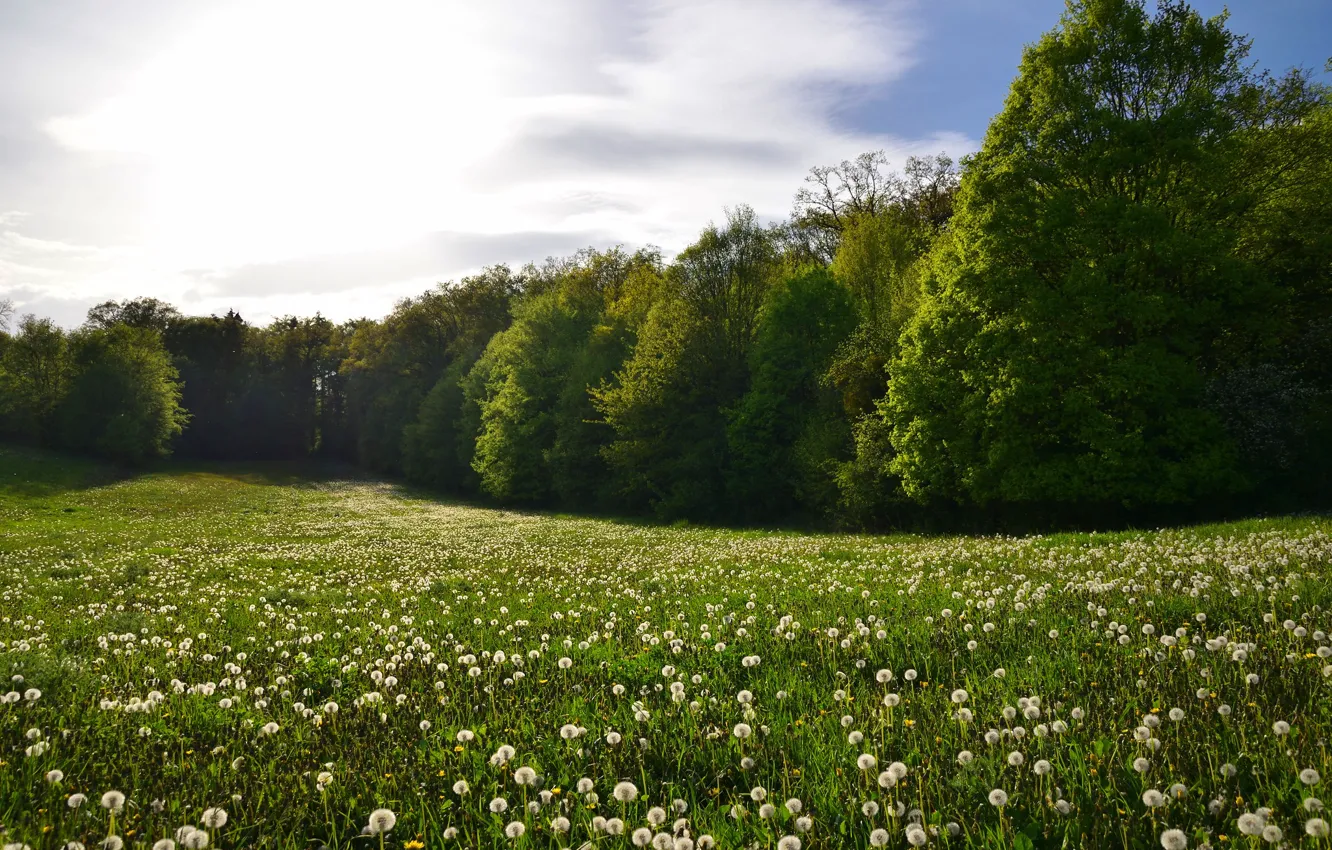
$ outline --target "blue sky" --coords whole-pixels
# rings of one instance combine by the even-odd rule
[[[226,0],[202,5],[165,0],[0,0],[0,297],[71,326],[97,301],[152,294],[195,314],[237,309],[252,320],[319,311],[335,319],[383,315],[397,299],[496,262],[516,264],[593,246],[657,244],[670,255],[736,203],[751,203],[762,217],[782,218],[808,169],[881,148],[897,163],[910,154],[970,152],[1000,107],[1025,45],[1055,25],[1064,6],[1059,0],[491,0]],[[1250,0],[1230,4],[1232,28],[1254,36],[1253,59],[1277,72],[1298,64],[1321,72],[1332,46],[1332,4],[1324,0]],[[1210,15],[1222,8],[1210,0],[1196,5]]]
[[[847,107],[839,117],[850,126],[917,137],[945,126],[979,140],[992,116],[998,112],[1021,59],[1022,45],[1033,43],[1056,24],[1065,7],[1063,0],[1022,0],[1018,2],[994,2],[990,0],[939,0],[917,8],[920,31],[915,63],[903,76],[864,101]],[[1209,17],[1230,10],[1229,28],[1252,37],[1251,59],[1261,67],[1280,73],[1296,65],[1313,71],[1319,80],[1332,83],[1332,77],[1323,71],[1325,63],[1332,55],[1332,3],[1325,0],[1242,0],[1226,3],[1215,0],[1196,0],[1190,5]]]

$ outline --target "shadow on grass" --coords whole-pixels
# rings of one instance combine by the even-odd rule
[[[85,458],[73,457],[22,446],[0,445],[0,495],[31,497],[44,497],[105,486],[134,477],[140,472]]]
[[[336,480],[381,480],[350,464],[318,460],[282,461],[233,461],[167,460],[136,467],[130,467],[96,459],[22,446],[0,445],[0,494],[33,498],[47,497],[99,488],[139,478],[163,475],[185,477],[214,477],[260,486],[313,487]]]
[[[318,459],[237,461],[167,460],[134,469],[94,459],[26,447],[0,444],[0,495],[37,499],[99,488],[142,477],[214,478],[256,486],[310,489],[342,480],[382,484],[393,497],[450,506],[500,510],[530,516],[591,520],[639,528],[665,527],[758,536],[775,534],[844,537],[900,538],[904,536],[1011,535],[1042,534],[1051,543],[1098,542],[1163,528],[1193,528],[1220,533],[1276,526],[1290,527],[1329,516],[1327,510],[1296,510],[1258,511],[1238,506],[1147,518],[1105,511],[1095,519],[1054,514],[1043,517],[965,511],[957,507],[921,510],[892,527],[870,530],[835,528],[817,521],[795,521],[759,524],[666,520],[648,515],[629,515],[589,510],[577,512],[530,505],[518,506],[502,504],[474,495],[461,495],[375,474],[347,462]]]

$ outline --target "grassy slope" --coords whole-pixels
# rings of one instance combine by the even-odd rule
[[[62,801],[71,793],[121,789],[135,802],[117,828],[158,838],[212,805],[226,804],[233,818],[214,846],[346,844],[375,806],[390,805],[400,816],[394,847],[415,836],[435,847],[450,824],[471,844],[507,843],[485,801],[522,794],[484,759],[502,742],[567,792],[581,775],[595,778],[604,816],[615,780],[633,779],[652,803],[688,799],[694,832],[711,831],[729,847],[790,833],[795,819],[756,820],[750,787],[802,798],[816,825],[805,847],[866,846],[873,823],[854,812],[864,799],[921,808],[934,823],[961,822],[960,846],[1009,845],[1018,831],[1038,845],[1152,843],[1165,823],[1200,836],[1234,830],[1237,802],[1212,819],[1205,806],[1216,794],[1274,807],[1288,833],[1300,830],[1298,766],[1332,773],[1322,741],[1331,728],[1320,658],[1290,655],[1283,617],[1328,631],[1328,519],[1258,519],[1196,529],[1015,539],[879,537],[640,527],[601,520],[540,516],[441,503],[380,482],[303,477],[294,468],[171,466],[131,477],[90,462],[0,447],[0,669],[17,671],[44,694],[36,704],[0,709],[0,822],[34,846],[77,837],[90,844],[106,833],[106,814],[92,805],[72,815]],[[1046,719],[1085,706],[1089,719],[1058,745],[1028,739],[987,749],[979,732],[1012,724],[997,713],[1027,694],[1045,697]],[[1255,642],[1251,665],[1184,663],[1137,630],[1150,622]],[[1141,750],[1129,733],[1145,711],[1186,706],[1191,721],[1167,733],[1153,773],[1139,777],[1127,764]],[[365,672],[391,639],[424,640],[450,669],[400,662],[396,690],[370,681]],[[216,695],[172,693],[171,679],[192,686],[231,678],[222,664],[242,665],[247,685],[267,687],[266,706],[250,692],[224,712]],[[539,650],[521,683],[490,666],[470,681],[459,655]],[[909,765],[912,779],[890,792],[860,778],[854,759],[862,750]],[[742,748],[726,732],[745,717],[734,695],[748,688],[771,736]],[[1190,786],[1191,800],[1154,819],[1138,801],[1144,787]],[[1003,763],[1014,747],[1054,763],[1058,782],[1043,784]],[[697,711],[691,714],[655,690],[664,665],[678,666]],[[875,669],[920,670],[917,682],[893,681],[905,702],[885,712]],[[948,693],[960,686],[971,692],[975,726],[949,721]],[[293,705],[341,703],[336,721],[317,729]],[[404,705],[356,709],[354,703],[370,690],[404,694]],[[964,632],[958,612],[987,594],[999,602]],[[167,692],[163,707],[146,714],[118,709],[152,690]],[[609,728],[650,741],[647,748],[608,748],[599,740]],[[591,729],[583,756],[555,732],[572,721]],[[549,844],[550,810],[527,819],[529,843]],[[992,786],[1015,795],[1004,819],[984,802]],[[1102,635],[1111,618],[1134,626],[1124,647]],[[30,727],[55,743],[51,753],[27,758]],[[327,763],[337,779],[324,795],[313,791],[311,776]],[[453,734],[463,727],[479,732],[475,747],[455,753]],[[770,634],[784,613],[801,624],[791,640]],[[1273,740],[1270,725],[1283,717],[1297,726],[1289,739]],[[842,714],[868,736],[861,746],[848,746]],[[198,643],[188,657],[163,647],[186,636]],[[956,769],[955,755],[965,747],[978,753],[973,767]],[[653,717],[637,722],[630,701],[637,693]],[[1054,810],[1055,787],[1074,804],[1068,816]],[[461,777],[476,790],[465,800],[449,789]],[[1216,774],[1226,760],[1243,768],[1233,781]],[[52,766],[67,774],[59,787],[40,778]],[[572,809],[576,833],[596,811]],[[737,801],[750,810],[739,823],[726,815]],[[600,627],[608,636],[586,648],[578,643]],[[284,728],[276,737],[256,735],[268,720]],[[1223,702],[1236,710],[1223,724],[1214,711]],[[1109,609],[1091,624],[1087,601]],[[684,640],[681,654],[669,652],[670,633]],[[759,668],[740,664],[752,652],[764,658]],[[1241,680],[1250,669],[1263,672],[1255,686]],[[646,806],[624,812],[640,826]],[[1200,703],[1192,694],[1201,685],[1214,693]]]

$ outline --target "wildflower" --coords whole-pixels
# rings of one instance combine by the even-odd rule
[[[1160,842],[1164,850],[1184,850],[1188,845],[1187,838],[1184,832],[1178,829],[1168,829],[1163,832],[1160,837]]]
[[[83,805],[87,798],[84,794],[76,793],[70,796],[67,800],[67,806],[71,809],[76,809]]]
[[[507,824],[504,830],[506,837],[512,839],[516,839],[524,835],[526,828],[524,824],[520,821],[514,821]]]
[[[209,829],[217,830],[223,827],[227,822],[228,818],[228,814],[224,809],[218,808],[209,808],[204,811],[202,818],[202,823]]]
[[[1317,838],[1326,838],[1329,834],[1329,827],[1327,822],[1321,818],[1315,817],[1305,822],[1305,831],[1307,835]]]
[[[631,802],[637,798],[638,794],[638,789],[632,782],[624,781],[615,785],[612,794],[615,799],[622,803]]]
[[[63,772],[57,769],[49,770],[45,775],[45,781],[51,784],[58,784],[63,780],[64,776]]]
[[[514,779],[515,783],[521,786],[528,786],[535,783],[537,776],[535,771],[529,767],[525,766],[517,769],[514,774]]]
[[[488,805],[489,810],[491,813],[498,814],[506,812],[509,807],[507,800],[501,797],[493,798]]]
[[[877,764],[877,759],[872,755],[867,753],[860,755],[857,759],[857,767],[863,771],[868,771],[874,769]]]
[[[1237,823],[1237,827],[1242,834],[1253,836],[1261,834],[1265,823],[1263,818],[1256,814],[1247,812],[1239,816]]]
[[[100,804],[103,808],[116,813],[120,812],[124,805],[125,801],[125,795],[121,792],[112,790],[104,793],[101,798]]]
[[[464,780],[459,780],[453,784],[452,789],[454,793],[460,796],[465,796],[469,791],[468,783]]]
[[[1001,808],[1008,804],[1009,799],[1008,795],[1003,789],[993,789],[988,796],[988,800],[991,806]]]
[[[369,817],[368,826],[370,834],[375,835],[386,833],[392,830],[396,822],[396,815],[389,809],[382,808],[373,811]]]
[[[1306,785],[1314,785],[1319,783],[1321,778],[1317,770],[1311,768],[1307,768],[1300,771],[1299,776],[1300,781]]]
[[[1143,803],[1149,808],[1156,808],[1165,805],[1165,797],[1159,790],[1153,789],[1149,789],[1143,793],[1142,798]]]
[[[870,845],[876,847],[884,847],[889,843],[890,837],[888,832],[881,827],[872,831],[870,835]]]
[[[801,850],[802,844],[801,840],[797,837],[792,835],[787,835],[778,840],[777,850]]]
[[[634,846],[639,847],[646,847],[652,842],[653,832],[649,829],[644,827],[634,830],[631,836],[631,840]]]
[[[747,724],[742,722],[736,724],[733,729],[733,734],[736,738],[744,740],[752,735],[752,728]]]

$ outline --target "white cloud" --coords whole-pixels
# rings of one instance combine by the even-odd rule
[[[764,216],[784,216],[807,168],[882,147],[899,160],[909,153],[971,150],[975,143],[952,133],[913,142],[836,126],[834,110],[872,87],[888,85],[910,66],[916,34],[908,8],[896,0],[677,0],[486,0],[388,0],[373,4],[302,0],[244,0],[216,9],[141,66],[119,93],[81,113],[48,119],[48,135],[69,151],[134,163],[143,177],[109,213],[133,224],[134,250],[92,251],[97,260],[58,263],[16,234],[0,258],[25,269],[20,280],[52,297],[91,298],[154,294],[181,302],[191,293],[201,308],[229,297],[269,315],[284,291],[283,308],[341,316],[384,312],[404,284],[457,276],[480,265],[463,246],[501,236],[505,255],[517,250],[513,236],[529,235],[536,260],[555,246],[579,247],[588,233],[611,234],[610,242],[680,248],[725,207],[747,201]],[[297,296],[318,290],[319,282],[299,279],[340,256],[359,257],[350,267],[372,273],[364,258],[382,256],[394,280],[367,280],[358,308],[348,285],[337,300]],[[225,289],[257,268],[288,270],[289,287],[274,279],[265,304],[255,292]],[[430,254],[436,273],[423,276],[419,243],[441,232],[454,235],[457,250]],[[17,287],[13,271],[0,264],[0,289]],[[38,281],[30,267],[44,263],[59,279]],[[211,290],[184,269],[207,269]]]

